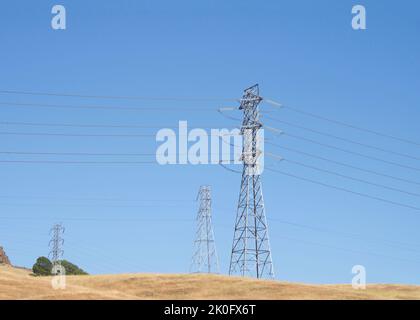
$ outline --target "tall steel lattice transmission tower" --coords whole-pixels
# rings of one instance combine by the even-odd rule
[[[241,102],[239,109],[243,111],[243,118],[241,130],[243,140],[241,160],[243,161],[243,167],[241,183],[232,249],[229,274],[247,276],[259,278],[274,278],[274,272],[268,233],[268,229],[261,184],[261,162],[263,155],[260,144],[264,142],[261,137],[262,129],[262,123],[260,122],[259,105],[262,99],[259,95],[259,89],[258,84],[245,90]]]
[[[197,227],[196,238],[194,242],[194,252],[190,269],[190,272],[195,273],[219,273],[219,266],[215,243],[214,234],[212,226],[211,203],[212,203],[211,196],[211,190],[210,186],[201,186],[197,198],[200,201],[199,208],[196,220],[197,222]]]
[[[64,254],[64,250],[62,248],[64,244],[63,234],[64,234],[65,229],[62,224],[56,224],[51,228],[50,233],[52,235],[52,239],[50,240],[49,245],[51,249],[49,255],[52,261],[52,264],[55,265],[60,264],[60,260]]]

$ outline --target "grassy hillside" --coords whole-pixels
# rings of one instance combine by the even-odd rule
[[[53,290],[50,283],[51,277],[34,277],[29,270],[0,266],[0,299],[420,299],[420,286],[390,285],[370,285],[365,291],[356,291],[348,285],[311,285],[270,281],[258,281],[251,279],[247,279],[210,275],[131,274],[84,276],[67,276],[67,290]]]

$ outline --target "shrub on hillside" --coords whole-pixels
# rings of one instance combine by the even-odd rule
[[[32,268],[33,273],[38,276],[47,276],[51,275],[51,273],[53,266],[52,262],[47,258],[45,257],[39,257],[36,261]],[[63,267],[64,267],[66,276],[67,275],[86,275],[89,273],[87,273],[76,265],[66,260],[61,260],[60,262]]]
[[[44,257],[40,257],[35,261],[37,262],[33,265],[32,270],[35,275],[44,276],[46,276],[51,275],[52,265],[51,261],[48,258]]]
[[[83,270],[76,265],[66,260],[62,260],[61,263],[61,265],[65,268],[66,274],[67,275],[87,275],[88,273]]]

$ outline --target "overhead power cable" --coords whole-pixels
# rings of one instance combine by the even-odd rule
[[[38,160],[0,160],[0,163],[4,163],[5,164],[10,163],[35,164],[35,163],[42,164],[157,164],[157,162],[155,161],[70,161]]]
[[[0,154],[7,155],[48,155],[69,156],[131,156],[154,156],[157,154],[155,153],[106,153],[84,152],[36,152],[16,151],[0,151]]]
[[[364,236],[360,234],[356,234],[347,232],[339,231],[328,228],[311,226],[297,223],[275,218],[270,218],[269,221],[291,226],[294,227],[301,228],[314,231],[340,235],[341,236],[353,239],[356,239],[364,241],[368,241],[374,243],[381,244],[403,248],[406,250],[416,252],[420,252],[420,244],[412,243],[407,243],[388,239],[384,239],[372,238]]]
[[[156,153],[158,152],[152,153],[111,153],[89,152],[42,152],[36,151],[38,152],[24,151],[0,151],[0,155],[41,155],[72,156],[125,156],[132,157],[145,156],[149,156],[164,155],[164,152]],[[219,155],[219,153],[208,153],[208,155]],[[177,153],[177,155],[185,155],[189,153]]]
[[[281,123],[285,124],[289,126],[297,128],[320,135],[332,138],[353,144],[379,151],[386,153],[416,160],[420,160],[420,157],[418,157],[386,149],[372,145],[345,138],[335,135],[327,133],[317,130],[299,125],[285,121],[269,116],[265,116],[265,118]]]
[[[388,134],[354,125],[349,123],[333,119],[320,115],[300,109],[286,105],[281,104],[273,100],[268,99],[264,101],[277,107],[288,109],[295,112],[321,120],[325,121],[346,127],[360,131],[391,139],[402,142],[418,146],[420,146],[419,142],[409,140],[405,138],[398,137],[394,135]]]
[[[157,135],[153,134],[81,134],[59,133],[47,133],[43,132],[43,133],[21,132],[0,132],[0,135],[7,135],[28,136],[54,136],[75,137],[154,137]]]
[[[67,97],[82,98],[112,100],[133,100],[156,101],[238,101],[241,99],[235,98],[229,98],[207,97],[167,97],[145,96],[132,96],[100,95],[96,95],[76,93],[69,93],[47,92],[26,91],[12,90],[0,90],[0,94],[26,95],[37,96],[46,96]]]
[[[311,165],[305,164],[301,162],[292,160],[285,158],[283,158],[279,161],[285,161],[296,165],[314,170],[347,179],[381,188],[406,194],[411,196],[420,197],[420,194],[392,187],[377,183],[358,178],[353,177],[348,175],[346,175],[333,171],[321,168]],[[265,153],[269,156],[271,156],[271,154]]]
[[[165,128],[178,129],[178,126],[174,126],[173,124],[169,125],[149,125],[115,124],[86,124],[64,123],[48,123],[40,122],[42,123],[36,122],[22,122],[4,121],[0,121],[0,125],[15,126],[32,126],[39,127],[54,127],[89,128],[130,128],[134,129],[139,128]],[[213,126],[209,126],[195,125],[195,127],[210,129],[214,128],[218,128],[218,125]]]
[[[76,109],[87,110],[91,109],[106,110],[120,110],[143,111],[168,111],[166,112],[175,111],[196,111],[200,112],[205,111],[217,111],[217,108],[209,108],[187,107],[178,107],[174,106],[170,107],[140,107],[118,106],[110,106],[88,105],[68,105],[56,104],[26,103],[4,102],[0,102],[0,105],[7,107],[24,107],[47,108],[70,109]]]
[[[4,216],[0,216],[0,220],[51,220],[74,221],[91,221],[114,222],[119,221],[124,222],[129,221],[133,221],[154,222],[152,221],[161,222],[169,222],[188,221],[186,222],[195,221],[192,219],[187,219],[165,218],[159,218],[161,219],[153,218],[141,218],[119,217],[103,217],[99,218],[97,217],[60,217],[56,216],[46,217],[32,217],[24,216],[26,217]]]
[[[165,203],[178,202],[191,203],[195,203],[195,200],[189,199],[150,199],[126,198],[104,197],[72,197],[64,196],[66,197],[61,197],[42,195],[37,195],[33,196],[29,195],[0,195],[0,199],[8,199],[6,198],[13,199],[37,199],[60,200],[64,199],[68,200],[87,201],[91,201],[122,202],[152,202]]]
[[[420,168],[398,163],[396,162],[385,160],[382,159],[377,157],[367,155],[357,152],[338,147],[320,142],[319,142],[315,140],[288,133],[284,132],[283,131],[283,135],[284,135],[297,139],[308,142],[325,147],[343,152],[350,154],[356,155],[361,157],[396,166],[403,168],[412,170],[416,171],[420,171]]]
[[[395,176],[382,173],[373,170],[362,168],[349,164],[337,161],[327,158],[320,156],[315,155],[307,152],[301,151],[296,149],[273,143],[270,141],[265,141],[266,144],[296,153],[324,161],[353,169],[383,177],[388,178],[399,181],[417,185],[420,185],[420,182]]]
[[[340,187],[322,182],[311,179],[296,175],[285,172],[275,169],[269,167],[265,167],[265,170],[267,170],[281,174],[287,176],[303,181],[308,182],[326,187],[332,189],[352,194],[371,199],[398,206],[418,211],[420,211],[420,207],[418,207],[386,199],[355,191],[346,188]]]
[[[142,137],[156,137],[156,134],[83,134],[61,133],[55,133],[43,132],[39,133],[39,132],[35,133],[31,132],[9,132],[3,131],[5,132],[0,132],[0,135],[5,135],[28,136],[50,136],[73,137],[122,137],[120,138],[129,137],[137,138]],[[216,134],[211,134],[213,133],[207,134],[202,136],[216,136],[220,137],[225,136],[238,136],[234,134],[222,134],[224,135]],[[177,134],[177,136],[189,136],[187,135],[181,135]]]
[[[319,246],[329,248],[335,250],[348,252],[356,254],[361,254],[366,255],[375,256],[383,258],[388,259],[404,262],[419,264],[420,260],[414,260],[385,255],[374,252],[361,251],[334,246],[332,245],[320,243],[309,241],[293,238],[292,238],[285,236],[277,236],[279,237],[288,240],[292,242],[300,242],[304,244]]]

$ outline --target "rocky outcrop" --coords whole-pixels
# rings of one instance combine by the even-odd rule
[[[0,264],[11,265],[10,261],[3,248],[4,247],[0,247]]]

